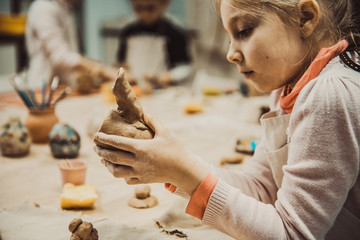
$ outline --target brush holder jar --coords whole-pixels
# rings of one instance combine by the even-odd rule
[[[25,122],[26,127],[28,128],[29,134],[32,140],[32,142],[37,143],[45,143],[49,142],[49,134],[55,124],[59,122],[59,120],[55,112],[55,108],[45,108],[47,109],[39,110],[30,110],[28,111],[28,115]]]

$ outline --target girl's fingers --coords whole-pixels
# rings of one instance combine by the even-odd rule
[[[99,132],[94,135],[94,139],[104,144],[109,145],[118,149],[124,150],[129,152],[133,152],[136,151],[136,147],[138,143],[139,139],[136,139],[130,138],[114,135],[110,135],[100,132]]]
[[[124,165],[120,165],[114,164],[106,160],[102,159],[102,163],[106,166],[108,170],[114,177],[119,178],[131,178],[133,175],[134,177],[134,171],[132,167]]]
[[[143,184],[143,182],[142,182],[137,178],[126,178],[125,180],[128,185],[130,185]]]
[[[160,121],[153,117],[149,114],[144,114],[144,120],[147,125],[156,133],[160,133],[161,131],[164,127],[160,122]]]
[[[94,149],[97,154],[102,158],[106,160],[115,164],[125,165],[129,165],[130,166],[134,163],[135,157],[135,156],[133,153],[127,152],[120,150],[116,151],[102,148],[103,147],[95,146]]]

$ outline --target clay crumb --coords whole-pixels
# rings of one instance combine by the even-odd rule
[[[155,223],[158,228],[162,230],[161,232],[166,234],[169,235],[174,236],[179,238],[183,238],[187,240],[188,239],[188,235],[179,230],[175,229],[170,231],[164,229],[162,225],[157,221]]]

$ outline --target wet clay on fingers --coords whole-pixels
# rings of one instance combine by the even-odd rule
[[[99,131],[108,134],[122,136],[131,138],[142,139],[149,139],[153,138],[154,134],[152,130],[146,125],[143,118],[144,114],[142,107],[140,103],[127,80],[125,79],[125,75],[124,70],[120,68],[117,78],[112,89],[114,95],[118,106],[117,109],[112,110],[108,116],[104,121]],[[113,149],[113,147],[105,145],[95,140],[96,144],[104,148]]]

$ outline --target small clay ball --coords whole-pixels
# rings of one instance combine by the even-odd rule
[[[73,219],[70,223],[68,228],[69,230],[69,231],[73,233],[82,222],[83,222],[82,219],[78,218]]]
[[[90,240],[98,240],[98,231],[94,228],[93,228],[91,233],[90,236]]]
[[[149,185],[140,185],[135,187],[135,195],[137,199],[144,199],[149,197],[150,195],[151,189]]]
[[[93,225],[89,222],[82,222],[84,223],[80,224],[75,232],[76,235],[80,237],[80,239],[89,239],[91,232],[93,228]]]
[[[71,240],[83,240],[81,239],[77,236],[78,235],[73,234],[72,235],[70,239]]]

